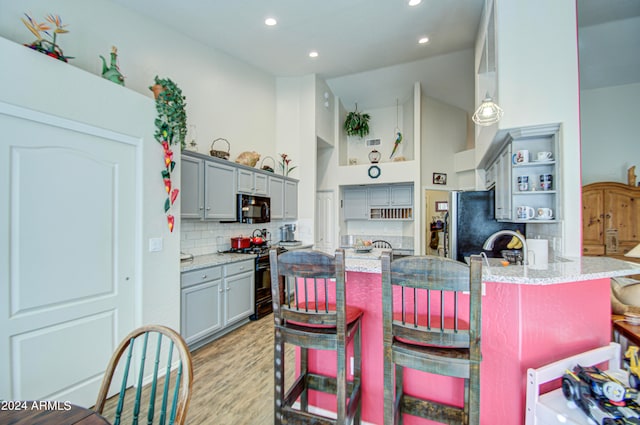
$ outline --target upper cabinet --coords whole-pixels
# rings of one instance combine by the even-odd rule
[[[498,221],[552,223],[562,218],[560,209],[561,177],[558,144],[559,126],[539,126],[515,130],[508,133],[504,147],[493,162],[488,165],[486,174],[490,174],[489,184],[495,184],[495,216]]]
[[[343,191],[343,216],[344,220],[413,220],[413,185],[409,184],[393,184],[391,185],[376,185],[349,187],[345,187]]]
[[[297,180],[261,170],[254,169],[224,160],[185,150],[182,154],[181,176],[182,180],[181,205],[181,218],[224,221],[236,221],[236,202],[238,193],[244,193],[259,196],[271,197],[272,212],[271,219],[296,219],[298,214]]]

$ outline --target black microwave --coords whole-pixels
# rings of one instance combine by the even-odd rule
[[[266,197],[253,196],[244,194],[237,194],[237,209],[238,221],[242,223],[252,224],[259,223],[266,223],[270,222],[270,198]]]

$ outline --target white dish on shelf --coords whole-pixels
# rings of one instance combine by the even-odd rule
[[[552,220],[555,218],[553,217],[537,217],[536,215],[535,219],[538,220]]]
[[[373,246],[355,246],[352,248],[356,251],[355,252],[361,253],[365,253],[370,252],[373,248]]]

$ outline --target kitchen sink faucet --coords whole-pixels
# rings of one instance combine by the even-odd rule
[[[483,248],[485,250],[492,250],[495,241],[497,237],[505,235],[509,235],[517,237],[522,243],[523,266],[528,264],[528,253],[526,240],[524,238],[520,233],[510,230],[502,230],[497,232],[496,232],[490,236],[484,243]]]

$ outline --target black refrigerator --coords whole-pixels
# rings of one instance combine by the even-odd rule
[[[518,230],[525,236],[525,224],[500,222],[495,219],[494,211],[495,195],[494,190],[486,191],[457,191],[451,192],[449,203],[449,209],[445,217],[444,235],[445,241],[446,256],[463,262],[465,257],[483,252],[482,246],[488,237],[499,230]],[[489,257],[500,257],[500,250],[506,249],[506,245],[511,239],[511,235],[496,239],[493,251],[485,251]]]

